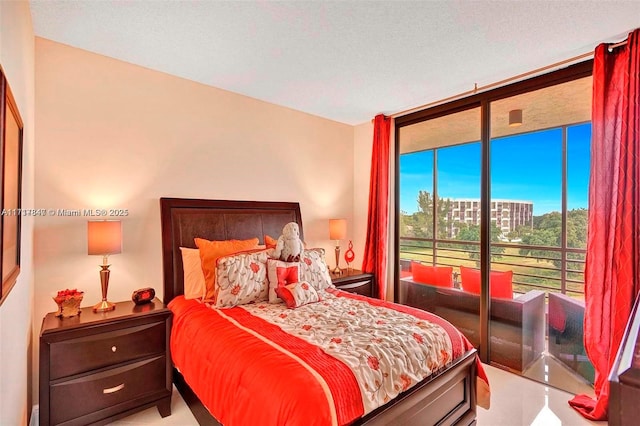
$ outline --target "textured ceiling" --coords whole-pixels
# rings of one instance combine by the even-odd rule
[[[361,124],[379,113],[393,113],[470,90],[475,83],[482,86],[593,50],[599,42],[623,40],[631,30],[640,26],[640,1],[431,1],[413,2],[391,1],[259,1],[118,1],[30,0],[35,34],[41,37],[209,85],[349,124]]]

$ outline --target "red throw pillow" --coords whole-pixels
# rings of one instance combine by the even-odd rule
[[[269,303],[279,303],[280,301],[275,290],[277,288],[300,281],[299,263],[291,263],[269,258],[267,261],[267,273],[269,284]]]
[[[289,267],[277,267],[276,271],[278,282],[277,287],[283,287],[286,285],[298,282],[298,266],[291,266]]]
[[[490,297],[510,299],[513,297],[513,292],[512,283],[513,271],[499,272],[501,271],[490,271]],[[460,266],[460,270],[463,290],[475,294],[480,294],[481,280],[481,272],[477,269]]]
[[[424,265],[418,262],[412,261],[411,264],[411,270],[413,274],[413,279],[415,282],[444,287],[453,288],[453,280],[452,275],[453,271],[453,267],[430,266]]]

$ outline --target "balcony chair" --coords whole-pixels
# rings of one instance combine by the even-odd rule
[[[525,369],[543,354],[545,343],[545,292],[533,290],[512,299],[510,289],[508,297],[498,297],[506,295],[504,288],[492,291],[490,324],[491,342],[490,356],[492,361],[519,372]],[[458,289],[438,283],[428,283],[417,281],[415,275],[404,274],[400,279],[399,303],[419,308],[436,314],[450,322],[460,330],[474,346],[478,347],[480,343],[479,298],[479,282],[476,293],[474,273],[479,275],[479,271],[466,267],[472,271],[461,271],[463,289]],[[511,288],[511,274],[502,274],[498,273],[491,278],[497,283],[509,277],[509,289]],[[404,262],[404,268],[415,268],[415,264],[408,264]],[[438,268],[452,268],[448,267],[434,267]]]
[[[549,293],[548,314],[548,352],[563,364],[593,384],[595,372],[593,366],[587,356],[583,338],[584,334],[583,329],[585,308],[584,303],[561,293]]]

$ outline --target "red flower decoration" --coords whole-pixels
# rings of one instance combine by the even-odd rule
[[[264,309],[267,307],[264,305],[259,305],[258,308],[260,309]]]
[[[231,293],[233,295],[238,295],[240,293],[241,287],[240,285],[236,285],[232,288]]]
[[[371,342],[376,343],[382,343],[382,339],[380,338],[373,338],[372,337]]]
[[[79,295],[85,293],[81,291],[77,291],[77,289],[66,289],[57,292],[57,297],[62,297],[60,296],[69,297]]]
[[[348,311],[348,314],[351,315],[356,315],[354,311]]]
[[[419,334],[415,333],[413,333],[413,338],[420,344],[422,344],[424,340],[423,341],[423,337]]]
[[[335,337],[333,338],[332,338],[330,342],[333,343],[339,344],[342,343],[342,339],[340,338]]]
[[[310,266],[312,263],[312,262],[309,258],[305,258],[304,261],[306,264]]]
[[[84,292],[83,291],[79,291],[76,289],[64,289],[66,290],[62,290],[58,291],[55,297],[53,297],[54,301],[59,304],[66,300],[83,296]]]
[[[378,358],[373,356],[369,356],[367,362],[370,368],[373,370],[377,371],[379,368],[379,362]]]
[[[281,313],[279,316],[279,317],[285,319],[283,318],[287,318],[288,315],[285,313]]]
[[[385,324],[385,321],[383,320],[378,320],[377,319],[376,324],[381,325],[381,324]]]
[[[411,379],[405,374],[401,374],[400,378],[402,383],[402,390],[404,391],[408,389],[411,384]]]
[[[307,290],[309,289],[309,285],[305,282],[306,283],[302,283],[301,286],[303,290]]]
[[[252,273],[257,273],[259,270],[259,265],[256,263],[252,262],[250,265],[250,269],[254,272]]]
[[[313,326],[309,325],[306,324],[302,326],[302,330],[303,329],[307,331],[311,329],[312,327]]]

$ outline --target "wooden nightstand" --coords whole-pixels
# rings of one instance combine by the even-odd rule
[[[84,308],[79,316],[61,319],[50,313],[44,317],[40,334],[40,363],[39,382],[40,426],[60,424],[70,425],[104,424],[156,405],[161,416],[165,417],[171,414],[172,379],[169,346],[171,313],[157,297],[150,303],[137,306],[130,301],[117,303],[114,312],[94,313],[91,307]]]
[[[333,283],[338,289],[375,298],[377,297],[377,291],[374,274],[367,273],[354,269],[349,270],[343,269],[341,275],[331,273],[331,278]]]

